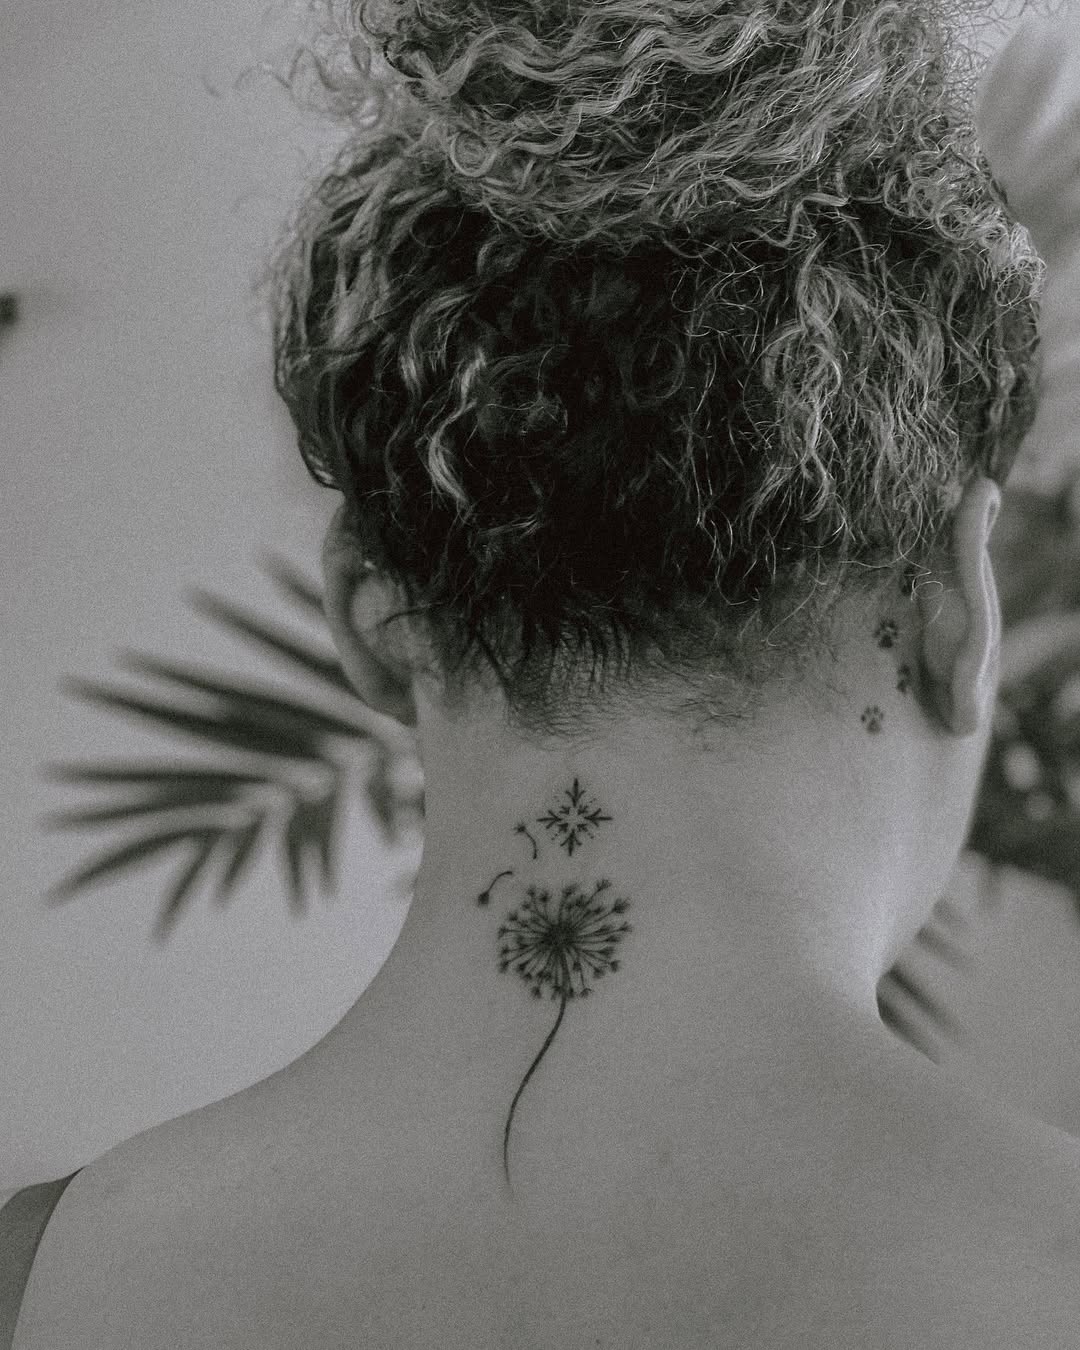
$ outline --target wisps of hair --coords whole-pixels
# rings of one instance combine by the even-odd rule
[[[1042,262],[1013,218],[978,146],[971,113],[981,58],[960,31],[986,5],[935,0],[419,0],[382,7],[322,0],[315,35],[298,46],[285,81],[296,94],[304,71],[316,71],[318,108],[350,129],[335,160],[307,189],[265,273],[275,323],[275,386],[290,410],[312,476],[343,493],[358,549],[400,588],[453,702],[494,672],[518,728],[542,734],[601,713],[600,692],[653,697],[673,679],[715,708],[716,680],[761,681],[828,643],[828,614],[846,587],[890,585],[905,564],[928,560],[944,541],[962,485],[1015,450],[1035,417]]]

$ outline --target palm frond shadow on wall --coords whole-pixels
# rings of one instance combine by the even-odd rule
[[[171,853],[180,860],[154,925],[153,940],[164,944],[195,896],[200,883],[216,872],[211,901],[225,907],[262,847],[276,846],[292,911],[307,913],[311,864],[325,893],[336,890],[343,796],[358,782],[386,843],[398,843],[410,822],[422,820],[422,793],[407,755],[354,693],[337,659],[301,637],[211,593],[195,590],[187,598],[200,613],[271,656],[308,682],[310,692],[302,698],[200,668],[122,650],[117,660],[125,670],[180,692],[154,697],[76,679],[64,680],[62,688],[75,699],[125,715],[205,753],[202,763],[177,760],[45,765],[47,778],[110,791],[112,799],[91,807],[50,814],[40,822],[46,829],[131,826],[134,836],[98,855],[53,886],[45,898],[49,904],[64,903],[88,888]],[[308,621],[325,627],[321,594],[288,563],[272,556],[263,566],[279,590]]]
[[[359,790],[389,846],[423,820],[422,774],[408,743],[396,740],[386,720],[370,712],[352,690],[335,655],[278,624],[202,590],[187,597],[202,615],[269,655],[308,686],[303,698],[200,668],[122,650],[117,660],[128,672],[174,690],[154,696],[69,678],[61,686],[72,697],[125,716],[202,751],[205,759],[45,765],[51,779],[111,793],[97,805],[50,814],[39,822],[47,829],[126,826],[132,833],[55,884],[44,898],[53,906],[168,854],[178,860],[151,934],[164,944],[206,881],[213,904],[227,905],[261,849],[276,849],[291,909],[306,914],[313,870],[325,895],[336,891],[344,800]],[[1003,673],[993,734],[966,847],[985,862],[984,876],[991,891],[1004,868],[1017,868],[1070,888],[1080,918],[1080,529],[1073,488],[1053,496],[1029,491],[1007,491],[993,541],[1005,626]],[[904,959],[887,971],[878,988],[878,1011],[891,1030],[932,1059],[937,1056],[923,1023],[950,1040],[962,1035],[948,1011]],[[924,954],[959,972],[971,969],[963,938],[968,921],[951,896],[943,895],[915,941]],[[326,632],[321,593],[288,562],[272,555],[261,564],[298,617]]]

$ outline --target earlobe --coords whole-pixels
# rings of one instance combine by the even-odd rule
[[[346,630],[345,645],[338,649],[345,671],[362,699],[370,708],[409,728],[417,726],[418,716],[411,679],[404,669],[384,658],[369,636],[382,616],[381,604],[372,602],[372,591],[378,587],[378,580],[361,580],[355,584],[350,606],[350,622]]]
[[[360,561],[355,546],[341,535],[340,510],[331,525],[323,551],[324,611],[343,671],[360,699],[374,711],[392,718],[406,727],[416,727],[418,715],[410,681],[380,657],[367,635],[378,623],[381,613],[375,593],[379,586],[378,577]]]
[[[989,536],[1000,506],[1000,488],[990,480],[979,476],[969,484],[955,516],[949,562],[941,575],[924,580],[916,590],[922,625],[923,672],[931,711],[954,735],[967,736],[977,733],[992,712],[1000,661],[1000,607],[988,549]]]

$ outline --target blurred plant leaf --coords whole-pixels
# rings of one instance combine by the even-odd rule
[[[305,579],[290,561],[269,553],[264,556],[262,563],[263,570],[267,573],[286,597],[294,601],[308,612],[320,625],[324,625],[325,615],[322,592]]]
[[[326,892],[332,891],[334,878],[333,847],[340,779],[337,775],[333,786],[328,793],[313,800],[298,800],[287,822],[284,838],[289,899],[293,911],[301,915],[306,912],[305,889],[305,861],[310,855],[318,865],[322,886]]]
[[[943,1003],[911,969],[913,954],[909,952],[892,965],[879,982],[877,992],[878,1010],[883,1022],[899,1036],[934,1062],[940,1061],[934,1038],[943,1038],[954,1043],[962,1042],[964,1031]],[[971,924],[948,895],[937,902],[930,918],[916,935],[916,945],[958,974],[967,975],[973,971],[973,959],[962,943]]]
[[[232,630],[236,634],[283,658],[302,674],[314,677],[339,693],[355,700],[356,696],[336,658],[323,655],[312,648],[237,607],[198,589],[189,594],[190,603],[205,616]],[[308,608],[322,620],[321,602],[313,607],[309,605],[310,594],[298,585],[287,588],[287,594]]]
[[[1076,491],[1069,485],[1050,496],[1025,489],[1007,489],[1003,495],[1002,508],[994,527],[990,547],[1006,631],[1041,615],[1074,612],[1080,608],[1080,532],[1076,518]]]
[[[250,823],[235,830],[230,837],[231,852],[226,866],[219,880],[213,899],[220,907],[224,907],[232,896],[240,879],[246,871],[254,855],[255,846],[266,819],[265,814],[257,814]]]
[[[1062,624],[1056,617],[1037,625],[1057,637],[1056,650],[1042,654],[1035,667],[1000,691],[992,739],[969,834],[969,846],[996,866],[1018,868],[1070,890],[1080,915],[1080,646],[1075,625]],[[1032,625],[1015,630],[1022,641],[1032,637]]]
[[[192,832],[189,838],[195,841],[195,847],[186,866],[175,877],[166,895],[164,904],[160,912],[154,934],[156,940],[163,941],[168,937],[178,920],[183,907],[191,895],[196,883],[207,867],[221,836],[221,831],[208,829]]]
[[[42,823],[51,828],[68,828],[125,821],[142,815],[192,806],[232,802],[242,798],[242,789],[263,781],[251,775],[229,775],[221,772],[193,771],[171,780],[163,780],[158,788],[126,801],[98,807],[60,812],[44,817]]]
[[[1006,489],[990,549],[1003,610],[1005,659],[991,739],[966,845],[996,868],[1015,868],[1069,889],[1080,916],[1080,649],[1074,616],[1080,615],[1080,534],[1078,478],[1047,494],[1026,490]]]
[[[190,840],[195,833],[189,829],[173,829],[144,835],[133,841],[99,855],[67,878],[55,884],[48,893],[51,899],[58,901],[67,899],[93,882],[147,860],[172,845]]]
[[[372,813],[389,845],[397,842],[402,826],[422,808],[420,796],[399,793],[394,781],[402,747],[385,742],[335,659],[254,614],[203,592],[194,592],[196,608],[248,642],[263,648],[312,681],[314,694],[321,690],[354,704],[356,719],[311,701],[192,666],[123,650],[118,660],[130,673],[179,688],[196,706],[80,680],[65,680],[62,687],[75,698],[142,721],[163,733],[195,741],[215,756],[206,764],[135,763],[46,765],[46,777],[79,785],[104,787],[123,795],[92,806],[53,813],[42,818],[43,827],[57,829],[147,822],[146,832],[93,859],[51,888],[49,900],[62,903],[95,883],[143,866],[170,848],[182,854],[182,861],[171,881],[154,930],[155,939],[165,941],[214,863],[222,864],[212,896],[215,904],[226,906],[254,861],[261,840],[277,840],[288,902],[294,913],[305,914],[311,862],[324,893],[332,893],[337,881],[337,859],[347,761],[362,750],[366,773],[364,789]],[[320,593],[287,564],[277,559],[268,564],[279,590],[311,620],[325,625]],[[235,768],[228,758],[240,754],[247,763]]]
[[[267,694],[251,685],[226,682],[194,669],[125,652],[118,659],[131,670],[217,698],[219,707],[215,715],[196,714],[169,703],[154,702],[85,681],[69,680],[64,685],[73,696],[155,721],[168,729],[242,750],[303,759],[317,758],[324,739],[330,734],[363,740],[369,734],[366,727],[277,694]]]
[[[45,765],[44,775],[55,780],[90,784],[94,782],[127,785],[146,783],[164,784],[197,780],[214,784],[221,781],[250,785],[264,782],[263,776],[222,770],[205,770],[171,763],[158,768],[144,764],[107,766],[93,765]]]

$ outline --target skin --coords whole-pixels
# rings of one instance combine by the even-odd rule
[[[573,742],[526,743],[508,732],[496,700],[449,719],[429,685],[372,637],[375,624],[401,602],[378,574],[358,570],[336,515],[324,544],[325,610],[341,661],[359,696],[415,742],[425,774],[424,852],[413,903],[391,956],[360,1001],[315,1051],[339,1082],[369,1083],[396,1062],[455,1091],[464,1111],[483,1112],[493,1175],[501,1168],[510,1187],[515,1156],[526,1169],[543,1133],[548,1149],[576,1108],[601,1125],[619,1121],[631,1156],[633,1129],[664,1119],[719,1128],[721,1105],[705,1086],[722,1074],[725,1102],[776,1090],[797,1105],[832,1073],[896,1056],[897,1044],[876,1011],[876,984],[931,913],[962,848],[987,744],[999,668],[1001,613],[987,546],[1001,491],[981,476],[970,483],[956,514],[950,557],[909,595],[850,604],[833,664],[771,703],[753,725],[695,736],[669,722],[635,718]],[[557,923],[562,890],[587,905],[577,924]]]
[[[945,1343],[970,1350],[1063,1346],[1078,1318],[1076,1140],[959,1084],[884,1028],[874,1000],[877,980],[930,914],[962,844],[985,750],[998,671],[1000,613],[986,545],[1000,494],[979,479],[959,506],[951,558],[937,575],[871,609],[854,603],[834,664],[775,702],[755,727],[700,736],[639,717],[576,743],[525,745],[509,737],[496,707],[448,720],[433,696],[364,634],[394,599],[377,576],[359,576],[334,522],[326,546],[327,615],[356,691],[419,746],[426,776],[425,849],[414,900],[389,960],[331,1033],[279,1075],[122,1145],[76,1180],[35,1266],[15,1349],[201,1346],[246,1350],[368,1343],[458,1350],[663,1345],[845,1350]]]

